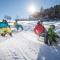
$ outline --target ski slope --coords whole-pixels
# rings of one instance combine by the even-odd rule
[[[58,46],[48,46],[46,45],[42,42],[38,41],[38,36],[35,35],[33,31],[34,25],[35,27],[36,22],[20,22],[20,24],[23,24],[24,30],[25,31],[18,32],[14,32],[12,37],[8,36],[4,37],[0,36],[0,60],[60,60],[60,44],[59,42]],[[49,24],[48,22],[48,24],[44,22],[44,26],[47,28],[49,28],[45,26]],[[59,30],[59,25],[58,28]],[[51,22],[50,23],[51,25]]]
[[[29,38],[29,39],[25,37],[24,35],[26,35],[24,31],[23,32],[16,33],[14,34],[13,37],[6,37],[4,38],[4,37],[2,37],[2,40],[5,39],[5,41],[1,41],[1,43],[0,43],[0,60],[36,60],[37,59],[38,51],[39,50],[38,48],[39,48],[39,43],[37,42],[36,41],[35,42],[32,40],[30,38],[33,38],[31,37]],[[15,35],[15,34],[17,34]],[[36,39],[34,38],[34,39]],[[30,40],[29,40],[30,39]]]
[[[9,38],[7,37],[3,38],[5,37],[0,38],[3,39],[1,40],[5,39],[5,41],[1,41],[0,44],[0,60],[60,60],[60,46],[58,46],[54,47],[56,46],[50,47],[41,42],[37,41],[37,36],[33,34],[35,33],[31,32],[22,31],[22,32],[15,33],[14,32],[13,37],[8,36],[10,37]],[[28,35],[27,36],[27,34],[28,34]]]

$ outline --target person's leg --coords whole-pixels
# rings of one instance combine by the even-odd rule
[[[53,41],[49,40],[49,43],[52,47],[52,42]]]
[[[52,41],[56,43],[58,41],[56,39],[52,39],[54,40]]]
[[[12,33],[9,33],[10,36],[12,36]]]
[[[5,35],[6,34],[2,33],[1,36],[5,37]]]
[[[52,45],[52,42],[50,40],[50,45]]]
[[[49,34],[45,33],[45,39],[44,40],[45,44],[48,44],[48,35]]]
[[[20,27],[22,31],[23,30],[23,26],[21,25],[19,25],[19,29]]]
[[[16,26],[17,32],[19,30],[18,26],[17,28]]]

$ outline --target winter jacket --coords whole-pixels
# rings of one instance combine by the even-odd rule
[[[52,28],[49,28],[48,31],[48,40],[52,42],[55,41],[56,41],[56,37],[57,35]]]
[[[43,25],[41,24],[37,24],[34,29],[35,34],[39,35],[43,32],[44,32],[45,29]]]
[[[23,30],[23,26],[17,23],[16,22],[15,26],[18,31],[20,27],[22,31]]]

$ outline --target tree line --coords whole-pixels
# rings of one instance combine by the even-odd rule
[[[40,12],[37,12],[31,16],[35,17],[33,18],[43,18],[56,19],[60,19],[60,5],[55,5],[55,6],[45,9],[41,8]]]

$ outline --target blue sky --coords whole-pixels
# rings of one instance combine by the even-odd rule
[[[6,15],[8,15],[14,18],[16,18],[16,16],[19,16],[19,18],[26,18],[30,15],[27,11],[27,5],[28,7],[31,3],[36,5],[38,10],[39,8],[40,10],[41,6],[44,8],[48,8],[57,4],[60,4],[60,0],[0,0],[0,18],[2,18]]]

